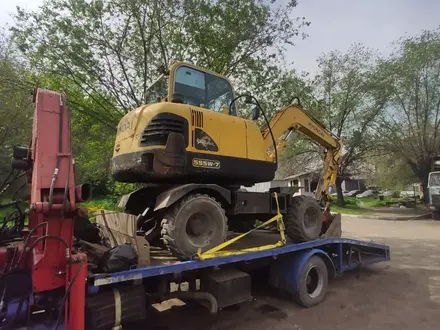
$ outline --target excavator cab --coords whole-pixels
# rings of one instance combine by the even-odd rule
[[[234,97],[234,92],[232,86],[226,78],[218,75],[183,64],[173,67],[170,75],[171,81],[170,87],[171,99],[172,102],[181,101],[182,103],[197,107],[205,108],[212,111],[223,112],[223,108],[229,106]],[[236,115],[235,104],[232,103],[230,115]]]
[[[218,74],[201,69],[187,63],[180,62],[171,66],[169,70],[161,70],[162,74],[147,90],[147,96],[148,103],[154,103],[162,101],[168,102],[185,104],[235,116],[237,115],[237,107],[235,103],[231,104],[235,94],[231,84],[228,79]]]

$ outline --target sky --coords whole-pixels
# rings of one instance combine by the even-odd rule
[[[437,29],[440,25],[440,0],[299,0],[294,13],[295,16],[305,16],[307,20],[311,22],[310,26],[303,30],[310,35],[304,40],[298,39],[295,47],[287,49],[286,58],[289,62],[293,62],[296,70],[314,73],[317,67],[316,58],[321,54],[336,49],[346,51],[354,42],[359,42],[384,54],[388,54],[391,50],[390,43],[405,34],[412,35],[418,34],[424,29]],[[36,9],[44,0],[0,0],[0,26],[14,23],[8,13],[14,12],[17,5],[23,6],[28,9]]]

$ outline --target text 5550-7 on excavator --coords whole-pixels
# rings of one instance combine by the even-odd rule
[[[159,77],[149,89],[151,98],[148,103],[128,113],[119,123],[112,163],[112,175],[116,181],[146,183],[144,187],[123,197],[120,205],[129,213],[138,215],[138,231],[145,231],[147,240],[154,240],[159,234],[172,253],[181,259],[191,258],[199,251],[205,251],[223,242],[226,238],[228,228],[235,230],[250,229],[257,219],[266,219],[277,213],[277,203],[283,218],[287,237],[296,242],[315,240],[322,235],[340,236],[341,230],[340,215],[330,216],[328,186],[334,184],[341,152],[341,140],[333,134],[298,105],[288,105],[276,113],[270,121],[263,112],[266,123],[261,129],[255,122],[262,110],[257,100],[251,95],[236,96],[228,79],[220,75],[180,61],[173,65]],[[286,146],[286,138],[295,130],[300,131],[325,148],[323,173],[317,188],[315,198],[304,196],[293,196],[293,188],[277,188],[264,193],[250,192],[240,187],[273,180],[277,169],[278,153]],[[246,102],[255,104],[251,120],[237,117],[238,109],[235,101],[241,97],[246,97]]]

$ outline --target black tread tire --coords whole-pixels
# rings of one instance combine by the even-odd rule
[[[307,262],[302,269],[300,275],[298,283],[298,290],[293,295],[293,300],[298,304],[303,307],[309,308],[318,304],[322,302],[325,297],[327,291],[328,283],[328,270],[327,266],[325,262],[320,256],[314,255]],[[316,273],[319,281],[320,281],[320,285],[317,285],[315,294],[317,296],[309,296],[306,280],[307,282],[307,276],[309,271],[313,268],[314,275]]]
[[[431,212],[432,220],[440,221],[440,210],[436,210]]]
[[[165,212],[161,225],[161,236],[164,243],[174,256],[181,260],[188,260],[195,256],[199,247],[194,245],[188,237],[186,230],[187,221],[193,212],[203,210],[208,213],[216,222],[217,228],[210,242],[200,248],[203,252],[220,244],[226,240],[228,228],[227,225],[227,219],[225,212],[220,203],[208,195],[204,194],[191,194],[184,197],[173,205]]]
[[[283,215],[283,218],[285,227],[285,231],[288,237],[295,242],[303,242],[317,239],[320,235],[322,226],[321,213],[321,207],[318,201],[312,197],[299,195],[301,196],[293,196],[291,202],[287,209],[287,213]],[[305,215],[307,210],[312,209],[316,214],[311,227],[307,229],[305,223]]]

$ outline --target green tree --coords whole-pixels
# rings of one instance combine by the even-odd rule
[[[386,99],[383,95],[378,93],[376,86],[378,82],[376,77],[372,74],[375,64],[375,53],[359,44],[355,44],[345,53],[334,51],[324,54],[317,59],[318,65],[318,71],[314,77],[308,79],[307,83],[302,85],[301,94],[303,94],[303,106],[309,111],[331,131],[343,139],[343,153],[336,183],[338,198],[338,204],[342,206],[345,204],[341,187],[342,182],[358,172],[359,165],[367,156],[371,149],[373,136],[372,131],[373,124],[379,114],[384,107]]]
[[[299,98],[300,102],[308,112],[317,115],[316,111],[312,106],[314,98],[312,94],[312,87],[310,84],[307,73],[300,74],[295,70],[288,70],[281,68],[273,68],[274,76],[266,85],[256,89],[253,93],[259,100],[266,112],[270,120],[272,115],[283,107],[296,102],[295,98]],[[287,140],[288,143],[285,150],[279,154],[279,161],[278,165],[277,178],[282,178],[299,172],[303,172],[308,170],[316,164],[318,159],[322,157],[321,149],[316,147],[304,134],[294,132]],[[260,121],[263,125],[263,120]]]
[[[416,182],[417,178],[415,178],[411,168],[408,164],[405,159],[396,157],[396,154],[380,154],[382,155],[373,158],[372,161],[374,162],[376,170],[372,179],[373,184],[377,185],[383,189],[392,190],[402,190],[409,184]]]
[[[116,124],[126,112],[148,101],[148,87],[158,75],[157,69],[178,60],[185,60],[228,76],[233,82],[238,92],[250,90],[258,94],[268,90],[268,83],[274,80],[278,71],[277,67],[284,61],[283,50],[297,38],[304,37],[301,31],[304,25],[308,25],[304,18],[294,18],[293,13],[297,1],[233,0],[54,0],[43,4],[38,10],[31,12],[19,8],[15,17],[17,23],[12,30],[17,45],[29,62],[37,77],[36,85],[67,92],[72,116],[73,144],[80,180],[92,182],[102,192],[118,189],[108,176],[108,164],[112,153]]]
[[[261,86],[270,79],[273,67],[283,60],[283,51],[286,45],[291,45],[298,36],[303,25],[310,24],[303,18],[292,18],[296,1],[278,4],[278,1],[250,0],[239,1],[229,0],[91,0],[56,0],[47,2],[37,11],[29,12],[19,9],[16,17],[17,25],[12,29],[19,47],[37,70],[70,81],[79,87],[87,97],[69,98],[78,106],[89,112],[108,126],[114,128],[119,119],[125,112],[146,102],[148,97],[147,88],[157,75],[156,70],[162,65],[167,66],[175,60],[186,60],[231,77],[239,90],[245,86]],[[84,100],[92,99],[96,108],[90,109]]]
[[[87,182],[93,184],[94,188],[94,193],[98,195],[112,193],[115,183],[110,180],[109,166],[112,155],[115,138],[113,127],[110,127],[96,115],[91,110],[99,108],[98,104],[94,103],[94,98],[91,98],[84,94],[81,88],[68,79],[55,76],[49,74],[34,76],[34,83],[38,86],[58,91],[63,91],[67,93],[67,101],[70,112],[71,124],[72,150],[75,157],[76,171],[76,180],[79,182]]]
[[[31,93],[33,86],[29,82],[30,73],[22,64],[16,53],[13,45],[8,37],[3,30],[0,33],[0,132],[0,182],[2,182],[11,169],[11,165],[12,149],[14,145],[25,145],[29,144],[31,136],[32,118],[33,113]]]
[[[429,173],[433,165],[433,158],[440,153],[440,29],[433,31],[424,31],[418,36],[401,38],[397,42],[395,51],[389,58],[382,60],[377,72],[381,79],[381,88],[388,96],[387,110],[383,115],[377,127],[377,134],[381,141],[380,146],[384,152],[405,160],[424,187],[426,196],[426,189]]]

